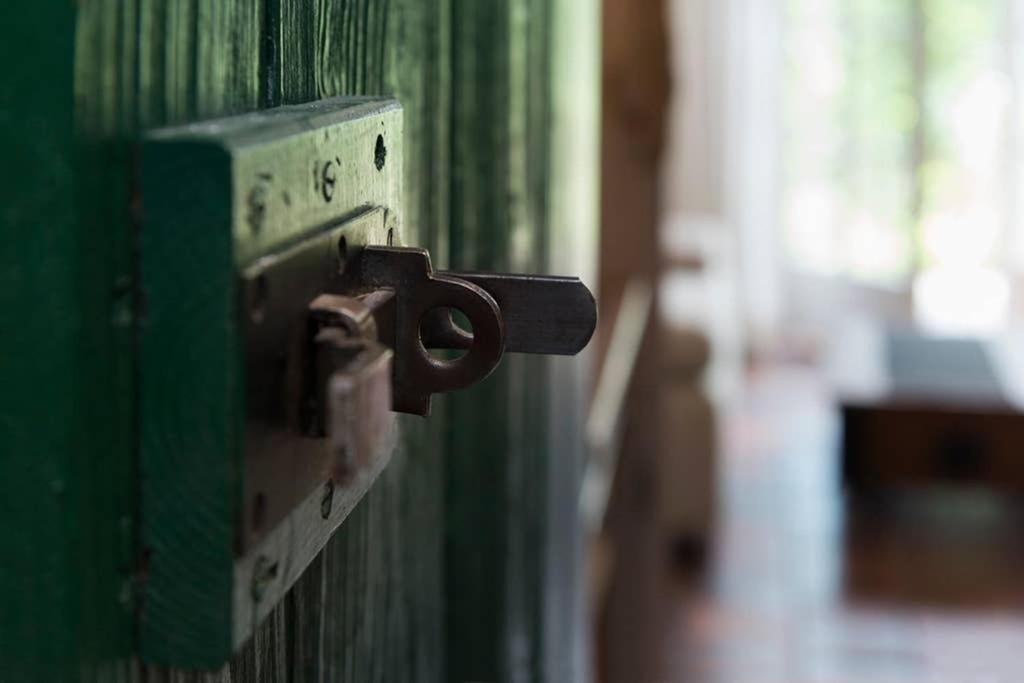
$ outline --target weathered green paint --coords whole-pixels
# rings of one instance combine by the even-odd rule
[[[445,410],[436,404],[430,421],[407,421],[406,436],[419,446],[396,457],[291,595],[297,616],[293,618],[286,603],[287,624],[268,641],[279,645],[285,629],[302,655],[282,665],[304,673],[295,679],[433,681],[444,679],[444,611],[442,457]],[[446,155],[435,152],[446,147],[449,131],[445,74],[448,70],[447,2],[356,2],[281,0],[270,8],[275,22],[267,34],[272,48],[269,87],[272,102],[286,104],[340,95],[394,95],[404,107],[405,204],[403,232],[407,241],[436,251],[438,235],[446,234],[448,168]]]
[[[0,538],[5,546],[0,561],[0,678],[11,681],[88,679],[113,670],[130,653],[132,548],[130,328],[131,324],[130,249],[125,158],[120,151],[75,138],[75,9],[69,4],[5,3],[0,11],[5,33],[0,49],[7,66],[0,81],[0,120],[5,162],[0,193],[0,376],[4,387],[0,394]]]
[[[307,101],[340,94],[398,94],[406,109],[407,232],[419,233],[418,243],[431,246],[430,236],[441,235],[447,204],[446,153],[448,127],[444,86],[447,70],[446,5],[424,7],[418,2],[359,4],[349,2],[291,3],[283,1],[206,3],[169,2],[91,3],[80,12],[77,88],[86,104],[78,117],[90,140],[108,140],[106,148],[123,149],[139,129],[283,103]],[[379,675],[389,680],[439,680],[443,674],[441,516],[439,439],[429,436],[443,428],[443,411],[435,411],[436,421],[407,430],[421,445],[414,458],[398,458],[296,587],[224,673],[241,680],[328,679],[363,680]],[[130,253],[131,233],[126,210],[113,224],[125,232],[114,242]],[[125,185],[132,171],[124,162],[114,170]],[[123,453],[120,461],[131,467],[131,456]],[[172,672],[149,670],[156,679]]]
[[[6,483],[0,534],[8,551],[0,564],[0,635],[4,680],[132,680],[144,672],[132,658],[138,510],[133,323],[137,213],[134,141],[142,129],[282,104],[350,94],[394,95],[405,107],[405,225],[408,241],[431,248],[436,264],[539,271],[562,259],[573,235],[592,227],[593,146],[586,142],[596,81],[593,52],[568,53],[564,46],[594,39],[594,3],[565,0],[314,0],[90,0],[75,4],[5,3],[1,135],[10,160],[0,212],[5,239],[0,252],[4,337],[0,344],[5,390],[0,403],[0,474]],[[561,361],[507,359],[502,371],[466,398],[435,400],[433,417],[409,430],[420,447],[396,459],[284,601],[222,673],[195,677],[148,666],[146,680],[568,680],[576,676],[567,645],[579,632],[579,609],[567,587],[579,582],[574,567],[574,473],[547,444],[574,442],[562,402],[577,397],[574,388],[544,400],[545,377],[578,377]],[[572,105],[567,92],[583,93],[586,105]]]
[[[449,680],[578,680],[584,675],[582,645],[581,551],[576,509],[581,458],[580,415],[585,396],[580,381],[584,360],[506,357],[498,371],[478,388],[450,397],[455,428],[450,433],[447,479]],[[598,68],[596,2],[532,0],[456,1],[453,10],[453,190],[450,255],[455,268],[586,273],[596,223],[595,193]]]
[[[401,243],[402,113],[396,101],[348,98],[289,107],[148,133],[142,148],[141,181],[144,219],[140,239],[140,289],[144,307],[139,323],[139,396],[142,549],[147,573],[140,599],[140,652],[145,660],[207,670],[223,664],[273,605],[269,595],[281,593],[310,558],[262,543],[239,549],[252,510],[248,463],[257,444],[247,442],[245,353],[248,312],[241,273],[259,259],[322,232],[323,226],[343,221],[350,248],[387,241],[389,223]],[[252,573],[257,556],[281,568],[262,588],[263,597],[255,606],[251,593]],[[337,491],[337,513],[361,498],[371,480],[360,478]],[[309,171],[329,159],[337,175],[329,202]],[[378,135],[391,147],[387,163],[378,170],[373,155]],[[260,218],[254,223],[250,198],[261,187]],[[352,218],[380,206],[374,225]],[[303,494],[313,496],[324,482],[316,481]],[[288,531],[295,522],[272,520]],[[327,254],[336,239],[325,241]]]

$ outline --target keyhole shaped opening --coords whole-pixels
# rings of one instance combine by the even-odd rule
[[[472,342],[473,327],[468,317],[455,307],[437,307],[430,310],[420,319],[419,334],[421,345],[431,357],[439,361],[452,362],[464,356]]]

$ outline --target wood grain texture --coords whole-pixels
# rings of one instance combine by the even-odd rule
[[[164,153],[161,165],[142,164],[143,186],[166,190],[146,194],[146,219],[140,242],[140,289],[146,305],[139,324],[139,407],[141,550],[146,581],[139,596],[140,649],[151,662],[189,661],[199,666],[216,665],[232,647],[231,631],[234,522],[244,444],[238,427],[244,413],[244,388],[240,369],[245,340],[236,309],[234,255],[229,201],[201,201],[205,197],[232,197],[229,153],[223,149],[194,145]]]
[[[6,67],[0,82],[0,134],[7,163],[0,187],[0,527],[4,546],[0,562],[0,678],[10,681],[69,680],[80,671],[90,672],[119,648],[131,618],[117,598],[121,587],[116,570],[121,557],[118,490],[104,479],[102,468],[120,455],[111,423],[117,421],[117,404],[93,425],[85,417],[99,412],[89,404],[108,397],[118,381],[110,353],[104,346],[110,334],[114,280],[92,276],[111,274],[113,255],[104,242],[108,227],[94,224],[96,244],[79,231],[76,152],[73,130],[74,13],[70,6],[7,2],[0,10],[5,35],[0,48]]]
[[[303,657],[292,665],[318,677],[295,680],[435,681],[443,678],[443,626],[444,590],[442,568],[443,515],[441,437],[445,422],[444,410],[436,410],[430,421],[403,419],[407,448],[396,453],[390,465],[321,555],[323,574],[307,573],[293,589],[290,609],[302,612],[301,630],[293,642],[302,642]],[[408,242],[434,248],[432,237],[445,233],[447,164],[433,152],[447,143],[447,98],[443,89],[448,56],[445,26],[445,3],[393,2],[308,2],[281,0],[270,35],[279,59],[274,68],[280,104],[338,95],[382,94],[395,96],[403,103],[406,159],[404,233]]]
[[[269,643],[300,642],[302,658],[286,657],[283,666],[289,670],[314,671],[332,681],[340,671],[346,679],[369,680],[365,674],[376,671],[390,680],[414,680],[424,675],[433,680],[439,676],[439,642],[417,636],[416,644],[424,653],[418,657],[408,652],[417,633],[439,633],[436,621],[442,594],[437,567],[430,567],[431,547],[438,547],[441,530],[437,515],[430,517],[428,505],[402,512],[409,499],[400,491],[405,487],[424,500],[420,491],[438,490],[422,476],[395,476],[404,469],[397,461],[374,493],[359,508],[333,543],[325,550],[323,562],[334,569],[325,582],[314,573],[295,587],[292,599],[302,606],[303,619],[294,626],[283,616],[291,609],[286,603],[253,640],[257,646],[242,653],[230,669],[259,672],[266,629],[278,629]],[[315,73],[321,54],[329,54],[329,50],[304,50],[315,43],[309,39],[310,26],[332,21],[321,13],[324,8],[303,6],[294,8],[282,7],[280,16],[271,15],[265,29],[291,61],[282,63],[279,72],[288,100],[303,101],[337,94],[323,89],[302,92],[300,88],[318,85],[316,77],[303,79],[283,68],[287,65],[303,74]],[[350,22],[332,25],[347,32],[339,36],[329,32],[323,39],[341,42],[354,31]],[[426,459],[432,449],[420,439],[415,454],[436,469],[437,463]],[[321,78],[319,86],[340,88],[345,84]],[[314,62],[296,66],[294,60],[313,55]],[[411,616],[425,622],[422,630],[409,623]],[[439,501],[434,497],[433,507],[439,511]],[[415,571],[426,563],[426,572]],[[440,552],[433,551],[435,565]],[[423,575],[428,582],[414,580]],[[406,579],[412,569],[413,580]]]
[[[3,139],[19,161],[19,178],[4,185],[3,228],[20,234],[0,251],[4,304],[4,377],[13,379],[0,410],[3,447],[16,455],[0,462],[4,479],[19,489],[5,497],[2,534],[21,552],[0,564],[3,612],[26,616],[1,625],[6,680],[285,681],[426,681],[501,680],[555,680],[562,639],[575,616],[557,620],[574,570],[545,554],[573,528],[572,468],[555,467],[547,439],[565,423],[548,428],[545,360],[511,360],[500,374],[465,399],[436,401],[432,421],[406,421],[408,444],[283,602],[230,664],[214,673],[192,673],[142,665],[132,659],[136,556],[135,365],[133,324],[138,216],[132,140],[146,128],[334,95],[394,94],[405,107],[405,232],[410,242],[432,248],[435,264],[541,270],[551,261],[551,199],[568,182],[550,172],[573,164],[551,132],[551,50],[579,27],[563,20],[553,36],[549,0],[504,0],[500,2],[393,0],[91,0],[75,5],[6,3],[8,77],[2,88]],[[44,292],[57,304],[40,308],[28,292]],[[72,195],[72,202],[53,202],[51,193]],[[549,520],[563,514],[561,532]]]
[[[120,608],[116,619],[101,608],[82,634],[110,633],[110,643],[94,670],[71,658],[63,660],[83,680],[118,680],[140,675],[140,668],[132,662],[135,603],[133,592],[146,567],[136,551],[138,474],[134,451],[135,400],[134,311],[140,303],[136,296],[135,261],[139,218],[133,143],[140,129],[217,113],[230,113],[255,106],[258,100],[259,4],[238,2],[234,12],[218,3],[101,0],[81,4],[77,10],[73,65],[75,106],[73,110],[79,164],[76,185],[80,197],[78,235],[89,244],[80,258],[82,292],[87,301],[85,328],[94,331],[90,358],[80,366],[93,377],[77,378],[92,391],[92,399],[83,406],[82,417],[92,434],[108,433],[107,444],[82,448],[77,457],[95,469],[94,477],[103,484],[82,502],[84,520],[96,519],[92,551],[82,567],[112,586],[103,590],[70,581],[65,589]],[[181,246],[209,259],[215,255],[197,244]],[[113,539],[119,544],[115,553],[107,550]]]
[[[453,413],[448,472],[448,642],[449,680],[581,680],[578,632],[583,617],[578,596],[579,543],[576,505],[579,471],[579,423],[571,408],[554,410],[553,398],[581,405],[580,366],[532,357],[506,357],[499,371],[475,389],[449,397]],[[554,135],[553,116],[560,115],[562,133],[579,125],[581,136],[594,135],[594,104],[583,102],[582,116],[553,108],[557,90],[578,82],[586,94],[595,92],[594,52],[574,53],[575,62],[563,62],[556,86],[553,56],[576,42],[575,30],[588,26],[565,20],[565,9],[547,1],[522,0],[482,3],[466,0],[453,6],[453,161],[451,257],[455,267],[542,272],[559,262],[551,253],[552,217],[568,221],[566,230],[592,232],[594,212],[552,212],[553,198],[564,192],[578,197],[580,187],[593,198],[593,166],[577,166],[593,161],[575,141],[570,146]],[[593,17],[593,4],[580,2],[575,19]],[[555,367],[565,383],[557,394],[550,387]],[[556,16],[562,20],[557,33],[551,29]],[[587,33],[584,46],[596,36]],[[569,244],[563,235],[558,247]]]

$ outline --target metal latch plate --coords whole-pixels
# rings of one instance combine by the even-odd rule
[[[379,441],[380,456],[344,482],[330,481],[332,457],[327,441],[301,435],[301,410],[292,403],[297,368],[289,357],[314,294],[333,291],[345,254],[368,244],[401,244],[402,109],[392,100],[358,98],[328,100],[158,131],[145,138],[142,154],[143,225],[140,245],[143,310],[140,334],[140,455],[142,541],[144,561],[139,634],[141,654],[147,660],[189,668],[218,667],[252,633],[369,487],[391,452],[391,442]],[[370,362],[363,370],[378,378],[381,369]]]

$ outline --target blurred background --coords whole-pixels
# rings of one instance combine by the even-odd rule
[[[1024,654],[1024,0],[90,0],[89,2],[0,3],[8,77],[0,80],[0,139],[12,170],[0,185],[0,681],[596,681],[603,683],[1019,682]],[[164,374],[156,353],[142,359],[139,334],[147,325],[140,235],[148,234],[138,178],[140,134],[168,126],[341,96],[395,96],[403,104],[404,222],[409,243],[430,248],[439,267],[578,275],[599,293],[600,326],[589,350],[577,361],[514,358],[473,391],[436,401],[435,417],[406,429],[409,444],[254,636],[214,672],[175,658],[173,670],[139,652],[151,575],[173,581],[194,603],[196,619],[228,629],[231,600],[261,599],[238,587],[225,543],[212,573],[221,583],[179,569],[165,553],[162,575],[150,540],[183,536],[173,515],[148,529],[144,512],[163,482],[154,472],[175,472],[183,481],[206,481],[173,462],[142,457],[151,436],[140,416],[146,373]],[[227,439],[211,444],[213,493],[194,507],[221,511],[216,533],[238,523],[237,474],[245,470]],[[228,291],[235,264],[200,265],[199,303]],[[215,230],[181,247],[189,257],[226,248]],[[174,436],[202,439],[211,425],[188,415]],[[199,344],[221,326],[182,325],[182,335]],[[225,425],[242,404],[210,392]],[[168,648],[208,644],[196,632],[175,632]],[[183,306],[175,315],[203,321],[205,306]],[[223,591],[224,602],[206,600],[206,584]]]
[[[584,487],[597,679],[609,681],[1018,681],[1024,637],[1024,539],[1019,494],[1024,488],[1020,321],[1024,306],[1024,3],[1014,0],[604,0],[600,371],[588,435],[593,454]]]

